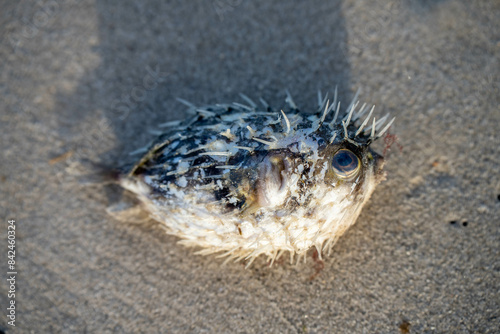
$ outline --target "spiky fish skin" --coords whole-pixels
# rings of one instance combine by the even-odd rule
[[[343,117],[338,116],[339,108],[335,100],[331,107],[325,100],[320,103],[321,110],[312,114],[300,112],[289,96],[290,110],[275,112],[266,103],[262,109],[248,99],[250,106],[239,104],[209,106],[201,108],[192,107],[197,115],[163,133],[134,167],[120,181],[122,186],[136,195],[153,218],[164,225],[168,233],[179,236],[183,245],[202,247],[201,254],[221,252],[231,258],[253,260],[262,253],[273,260],[284,252],[289,251],[291,255],[303,255],[313,246],[320,252],[331,248],[338,238],[354,223],[379,182],[384,179],[383,158],[370,149],[370,145],[377,137],[375,130],[379,130],[383,122],[374,123],[364,130],[371,112],[360,127],[355,124],[367,110],[364,106],[354,114],[357,104],[351,103]],[[332,156],[342,148],[353,152],[359,159],[359,172],[353,179],[344,179],[338,176],[332,167]]]

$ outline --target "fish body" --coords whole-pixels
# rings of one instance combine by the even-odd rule
[[[201,247],[200,254],[221,253],[229,258],[252,260],[263,253],[273,260],[284,252],[303,255],[313,246],[320,252],[332,247],[336,240],[353,224],[378,183],[385,178],[382,170],[383,158],[370,149],[370,144],[384,133],[392,123],[386,117],[377,122],[365,104],[359,108],[355,98],[343,115],[339,115],[340,107],[335,95],[333,104],[319,96],[319,109],[314,113],[300,112],[289,94],[287,98],[288,110],[273,111],[266,102],[260,107],[246,96],[242,96],[248,104],[220,104],[199,108],[189,105],[195,115],[186,121],[165,124],[171,128],[165,130],[133,168],[120,179],[121,186],[135,194],[152,217],[164,225],[168,233],[181,237],[181,244]]]

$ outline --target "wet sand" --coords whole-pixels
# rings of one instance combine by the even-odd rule
[[[16,329],[7,324],[8,289],[5,279],[0,285],[1,329],[9,333],[445,333],[496,333],[500,327],[500,177],[500,97],[500,5],[494,1],[482,1],[480,6],[466,1],[348,1],[327,3],[320,1],[279,4],[257,1],[176,2],[150,1],[147,5],[130,1],[52,1],[34,3],[26,1],[5,3],[1,10],[0,87],[3,108],[0,114],[0,210],[3,214],[1,237],[3,278],[7,276],[7,220],[16,220]],[[284,259],[270,268],[262,257],[247,270],[241,262],[222,266],[223,258],[197,256],[153,223],[119,222],[106,214],[106,208],[121,199],[122,191],[113,185],[81,185],[82,175],[92,172],[92,162],[114,167],[135,161],[128,153],[147,145],[157,124],[186,117],[185,108],[176,97],[198,104],[241,101],[240,91],[255,99],[263,97],[276,109],[283,107],[286,88],[304,112],[315,108],[318,89],[332,93],[337,84],[341,100],[347,102],[359,86],[362,100],[375,105],[379,117],[388,112],[398,118],[390,130],[398,139],[386,152],[388,180],[379,186],[357,222],[337,243],[332,254],[319,263],[310,252],[306,263],[291,264]],[[381,153],[389,143],[379,142],[376,146]]]

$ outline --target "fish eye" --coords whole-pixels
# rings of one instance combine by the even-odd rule
[[[335,173],[340,179],[347,180],[354,178],[358,173],[361,166],[359,158],[355,154],[349,150],[345,149],[341,149],[335,153],[332,159],[332,167]]]

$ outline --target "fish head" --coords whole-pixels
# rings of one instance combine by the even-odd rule
[[[271,150],[248,164],[257,169],[256,178],[253,182],[254,186],[254,198],[259,207],[268,209],[285,210],[289,214],[298,211],[299,207],[310,206],[310,212],[316,206],[332,206],[338,203],[349,201],[353,205],[366,202],[373,192],[377,184],[386,178],[383,170],[384,158],[371,149],[369,137],[359,136],[352,139],[346,136],[336,136],[337,140],[332,140],[326,131],[317,131],[313,132],[299,131],[287,139],[288,145],[276,144],[280,149]]]

